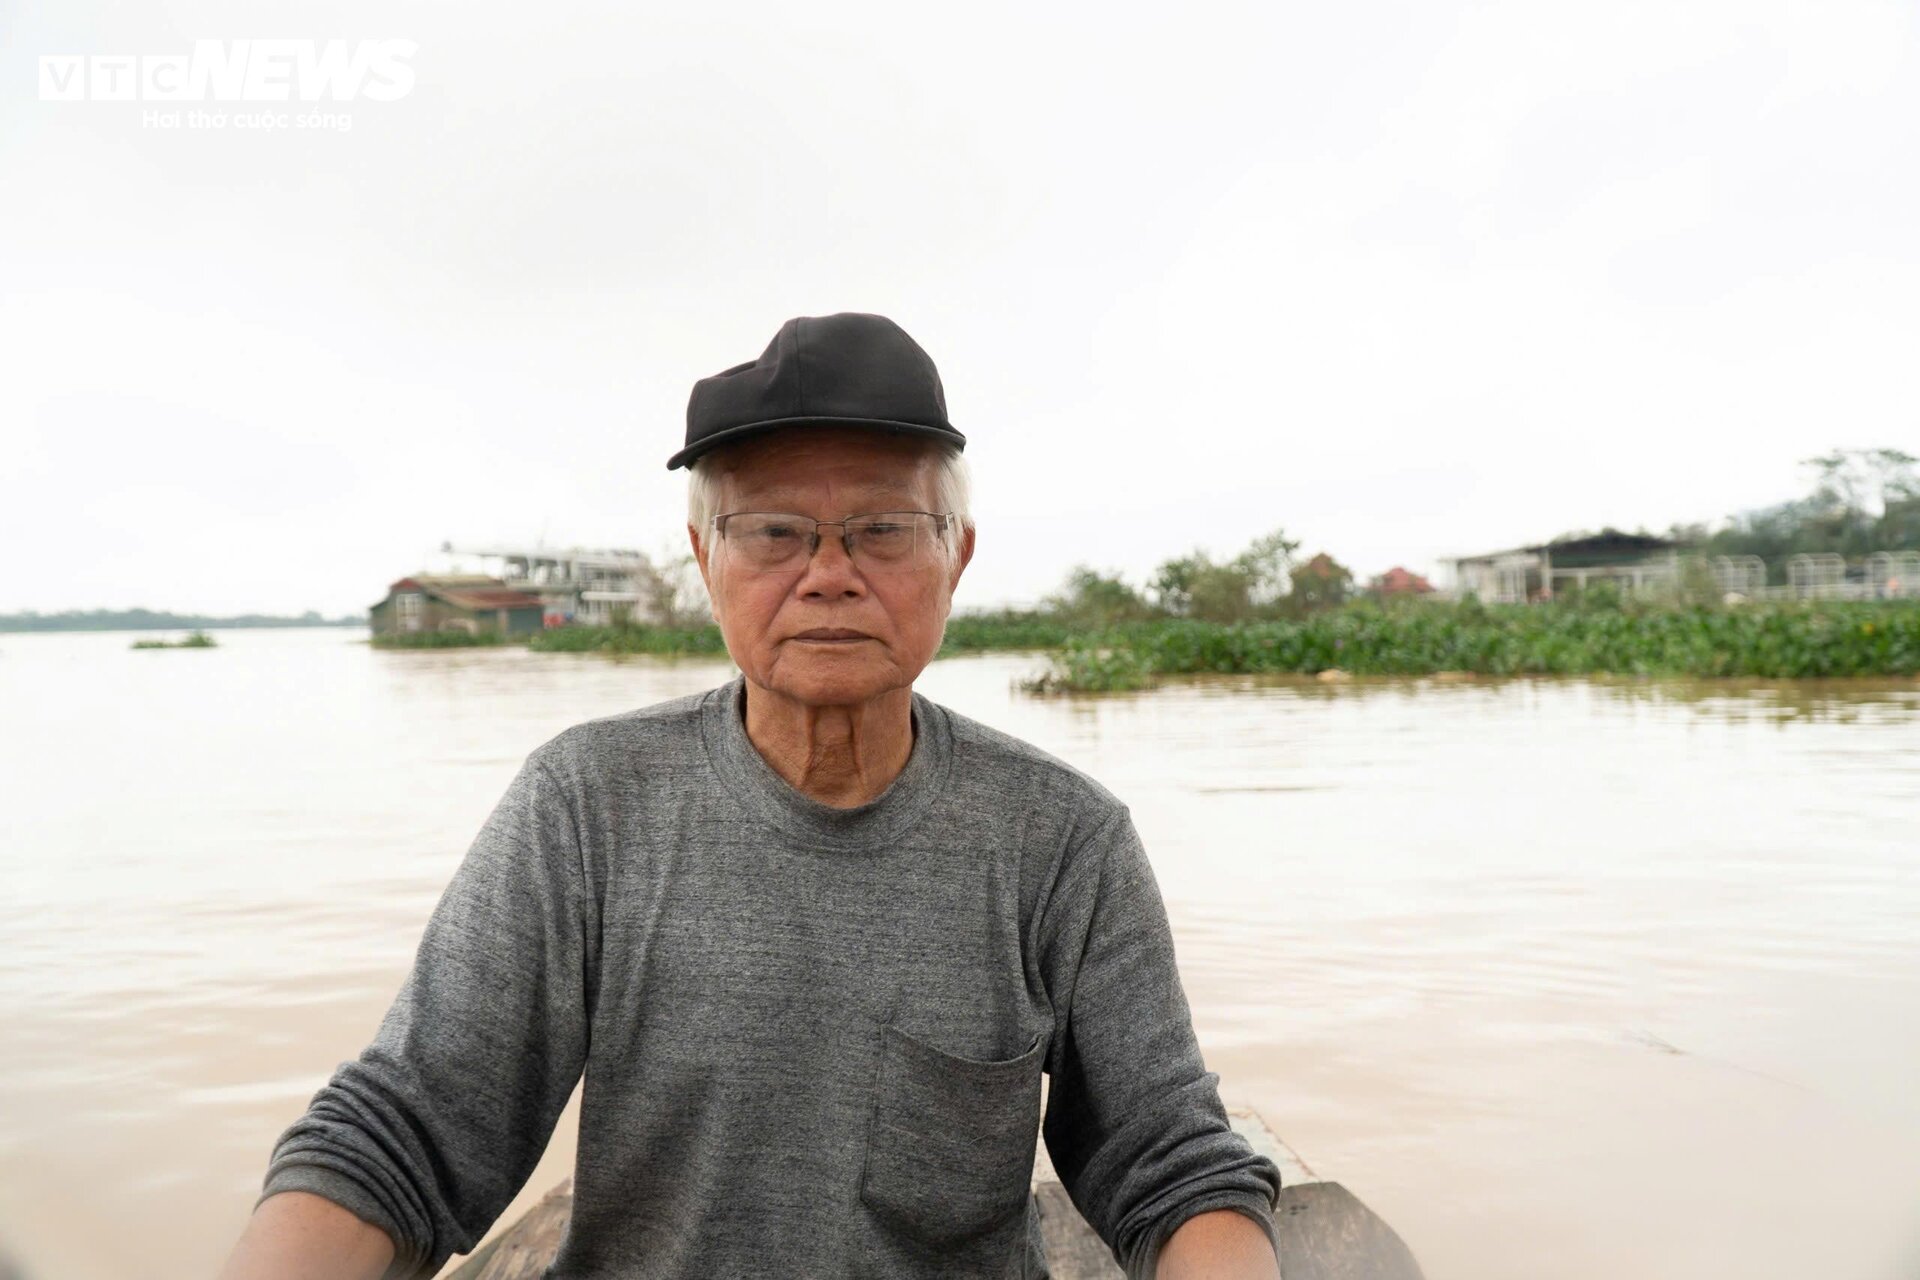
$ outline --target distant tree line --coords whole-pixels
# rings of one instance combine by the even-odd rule
[[[1802,462],[1813,474],[1809,493],[1785,502],[1737,513],[1720,522],[1675,523],[1662,535],[1708,557],[1753,555],[1767,564],[1770,582],[1785,582],[1785,561],[1798,554],[1832,553],[1854,562],[1881,551],[1920,550],[1920,458],[1894,448],[1835,450]],[[1565,533],[1554,541],[1590,536],[1589,530]]]
[[[328,620],[312,609],[299,616],[249,614],[221,617],[133,608],[122,610],[73,610],[51,613],[32,611],[0,615],[0,632],[93,631],[205,628],[250,628],[327,626],[364,626],[366,621],[364,614]]]
[[[1794,554],[1834,553],[1854,561],[1880,551],[1920,549],[1920,458],[1893,448],[1834,451],[1801,464],[1814,472],[1811,493],[1776,505],[1735,514],[1717,527],[1701,524],[1675,524],[1666,535],[1709,556],[1753,555],[1768,563],[1770,579],[1784,582],[1784,562]]]

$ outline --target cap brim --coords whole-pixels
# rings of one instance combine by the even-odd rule
[[[684,466],[710,450],[736,441],[782,428],[800,426],[839,426],[869,429],[895,434],[912,434],[941,439],[964,449],[966,438],[958,430],[928,424],[894,420],[821,416],[798,416],[741,424],[712,434],[672,455],[665,464],[669,470]]]

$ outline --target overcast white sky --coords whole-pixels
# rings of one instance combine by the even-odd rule
[[[1680,2],[1014,6],[581,4],[0,1],[0,537],[9,549],[0,610],[146,606],[185,610],[360,611],[446,540],[680,546],[685,473],[667,471],[693,380],[757,355],[788,316],[860,309],[892,315],[933,354],[975,470],[981,542],[959,605],[1032,600],[1079,560],[1133,575],[1193,545],[1228,554],[1276,525],[1366,574],[1590,527],[1710,519],[1798,494],[1804,457],[1835,447],[1920,444],[1920,73],[1913,6],[1848,0]],[[185,53],[194,39],[408,37],[417,84],[401,101],[349,103],[351,130],[267,133],[142,128],[143,104],[37,100],[40,54]]]

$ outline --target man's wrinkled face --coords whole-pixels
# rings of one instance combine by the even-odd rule
[[[955,522],[946,535],[958,541],[958,554],[936,553],[920,568],[866,571],[847,555],[838,524],[822,528],[819,547],[805,564],[777,572],[754,572],[712,527],[688,530],[728,650],[749,681],[811,706],[856,705],[912,683],[938,650],[955,587],[973,551],[973,533]],[[792,513],[825,520],[889,511],[936,511],[936,448],[925,441],[859,429],[803,428],[773,432],[720,450],[711,465],[720,467],[716,515],[749,511]]]

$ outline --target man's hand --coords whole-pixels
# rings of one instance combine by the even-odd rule
[[[324,1197],[306,1192],[289,1191],[269,1196],[256,1209],[217,1280],[380,1280],[394,1257],[394,1245],[386,1232]]]
[[[1280,1272],[1271,1241],[1265,1231],[1248,1216],[1232,1208],[1199,1212],[1181,1224],[1163,1246],[1156,1267],[1156,1280],[1280,1280]]]

